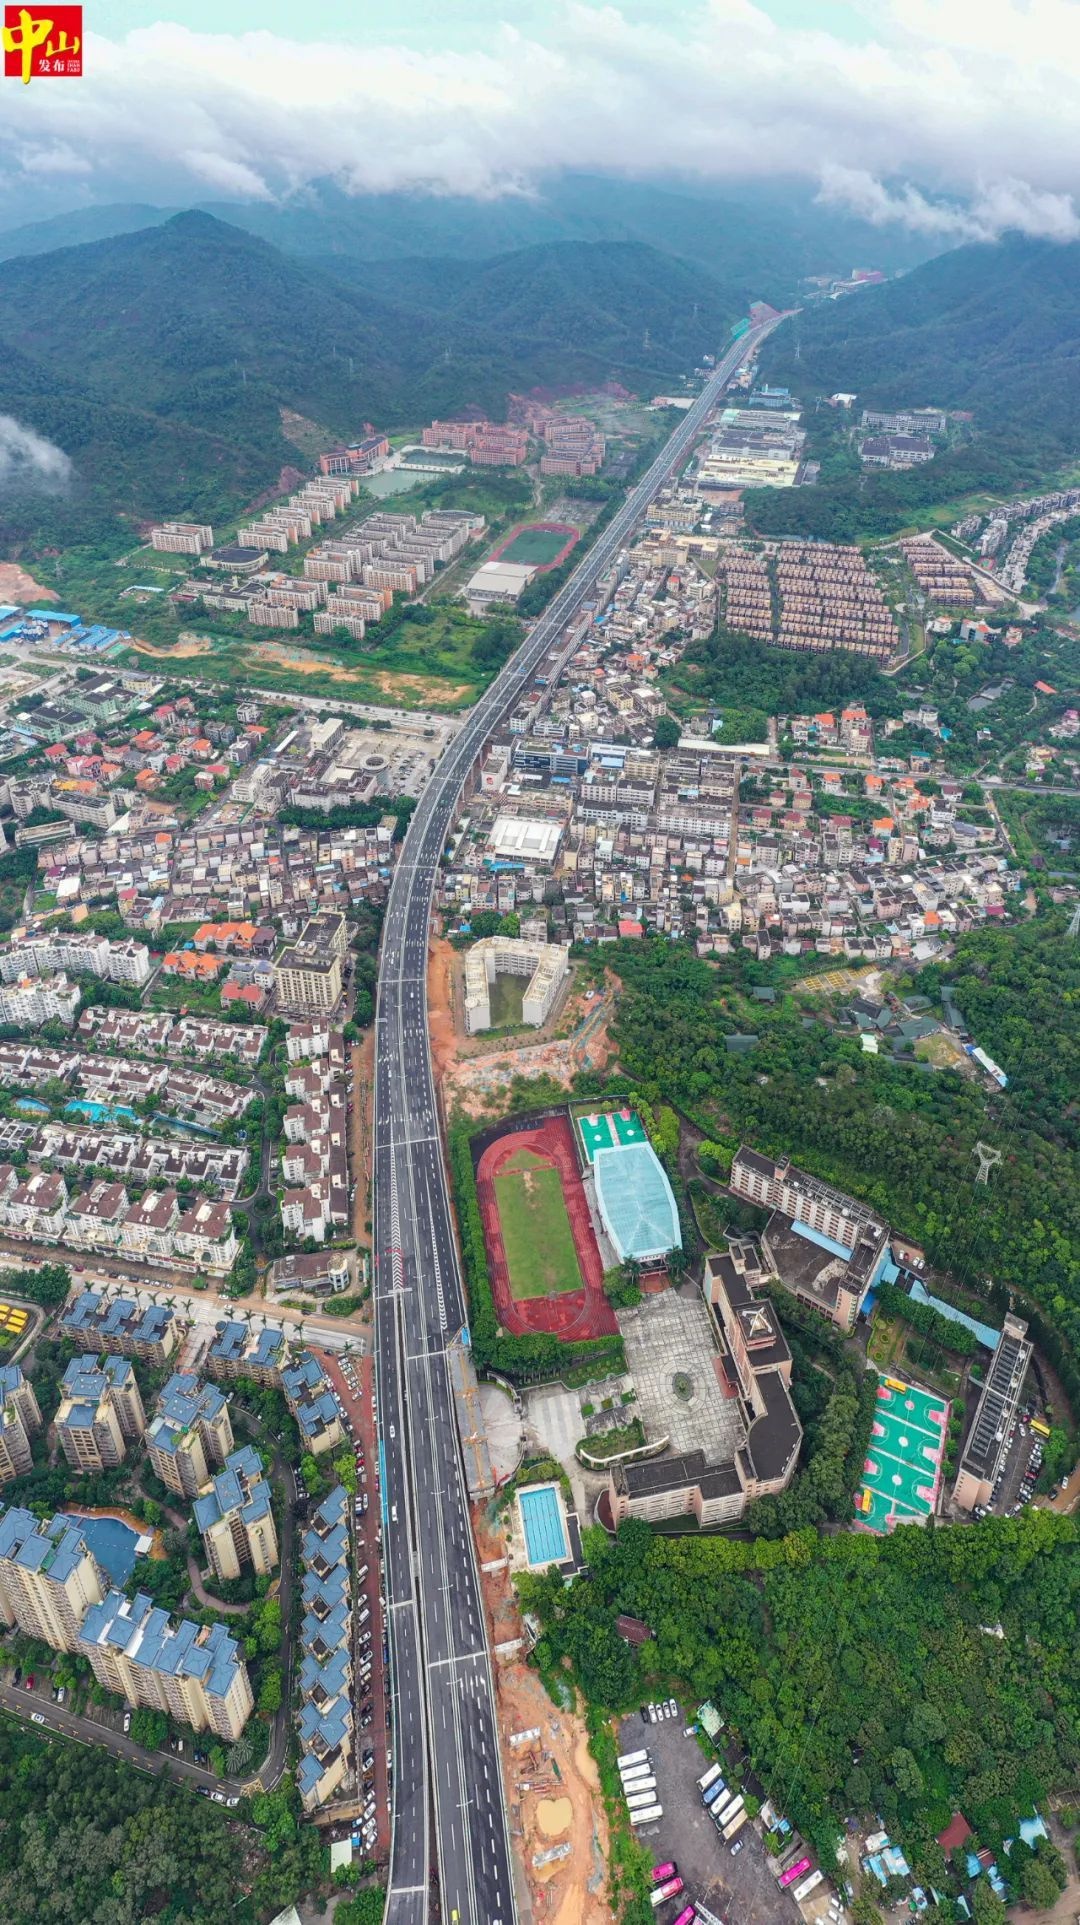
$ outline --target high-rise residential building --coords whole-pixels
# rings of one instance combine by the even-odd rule
[[[74,1342],[79,1349],[96,1354],[103,1352],[137,1358],[157,1366],[165,1364],[176,1345],[179,1325],[175,1312],[167,1305],[156,1303],[143,1307],[134,1299],[105,1297],[101,1292],[86,1290],[72,1300],[61,1314],[60,1327],[63,1336]],[[160,1192],[148,1191],[145,1196],[157,1197]]]
[[[77,1526],[69,1517],[57,1516],[43,1523],[25,1509],[13,1508],[0,1515],[0,1619],[57,1650],[76,1651],[81,1625],[88,1609],[102,1600],[108,1583]]]
[[[175,1372],[161,1391],[156,1414],[147,1431],[147,1447],[152,1467],[165,1486],[178,1495],[194,1498],[210,1479],[212,1467],[223,1468],[234,1443],[226,1398],[215,1385],[201,1383],[193,1373]]]
[[[77,1644],[103,1688],[121,1694],[129,1704],[156,1709],[198,1731],[211,1730],[226,1743],[236,1742],[254,1705],[250,1682],[237,1644],[222,1623],[205,1626],[183,1618],[175,1623],[142,1592],[131,1599],[112,1589],[86,1612]]]
[[[286,1400],[299,1429],[305,1450],[317,1455],[332,1449],[344,1437],[340,1410],[325,1371],[313,1352],[305,1350],[283,1371],[282,1380]]]
[[[195,1501],[194,1512],[212,1570],[222,1580],[238,1579],[244,1566],[250,1565],[258,1574],[267,1574],[276,1566],[279,1556],[277,1536],[272,1512],[270,1487],[264,1477],[262,1462],[256,1450],[249,1445],[230,1453],[223,1470],[211,1480],[209,1489]]]
[[[123,1357],[103,1355],[95,1364],[81,1357],[71,1359],[61,1383],[61,1400],[54,1423],[67,1459],[74,1469],[95,1472],[118,1465],[124,1459],[128,1443],[142,1435],[146,1427],[145,1411],[131,1361]]]
[[[222,1381],[243,1377],[272,1388],[280,1388],[282,1369],[287,1359],[287,1345],[283,1331],[267,1328],[254,1333],[244,1319],[224,1320],[216,1326],[215,1337],[206,1356],[205,1369],[209,1375]]]
[[[27,1381],[19,1363],[0,1365],[0,1484],[26,1474],[32,1467],[31,1439],[42,1428],[42,1417],[32,1385]]]

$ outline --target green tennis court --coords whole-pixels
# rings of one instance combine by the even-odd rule
[[[582,1288],[582,1279],[559,1171],[531,1150],[521,1149],[509,1158],[493,1181],[512,1297],[519,1301]]]
[[[860,1488],[855,1501],[856,1520],[875,1534],[885,1534],[900,1522],[924,1522],[934,1512],[940,1488],[949,1412],[949,1401],[893,1378],[879,1380],[875,1419]]]
[[[641,1120],[634,1112],[624,1109],[581,1115],[576,1119],[586,1157],[591,1165],[598,1150],[647,1142],[647,1136]]]

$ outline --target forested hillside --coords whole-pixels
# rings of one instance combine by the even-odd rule
[[[755,526],[762,532],[825,534],[844,539],[859,533],[885,533],[904,524],[919,508],[981,488],[999,491],[1038,485],[1080,453],[1080,244],[1060,245],[1012,236],[995,245],[965,246],[918,267],[904,277],[846,299],[808,307],[792,325],[778,331],[762,350],[762,372],[791,386],[806,398],[855,391],[862,407],[938,405],[972,413],[974,437],[913,471],[866,476],[858,473],[799,491],[756,491],[748,501]]]
[[[796,993],[754,1013],[759,1046],[745,1056],[728,1054],[722,1038],[745,1027],[745,1015],[724,1005],[726,992],[756,978],[757,966],[739,954],[711,968],[683,945],[657,940],[616,945],[605,958],[623,982],[616,1027],[621,1062],[649,1100],[672,1099],[707,1124],[709,1136],[785,1155],[872,1205],[974,1290],[1012,1288],[1037,1303],[1074,1355],[1080,1357],[1080,1167],[1073,1120],[1059,1094],[1074,1050],[1076,946],[1063,941],[1065,917],[1059,913],[1046,921],[1029,957],[1029,931],[1006,929],[965,939],[954,965],[962,1005],[991,1054],[997,1046],[1016,1080],[1016,1088],[992,1099],[974,1082],[950,1071],[927,1076],[862,1051],[857,1037],[819,1021],[807,1027]],[[981,1138],[1004,1147],[1003,1161],[987,1187],[975,1189],[973,1146]],[[1029,1018],[1018,1014],[1025,970],[1034,988]],[[981,1023],[999,981],[1003,993],[984,1036]],[[1075,1367],[1066,1360],[1063,1372],[1078,1391]]]
[[[1080,1766],[1080,1646],[1075,1635],[1080,1598],[1080,1528],[1074,1520],[1038,1510],[961,1529],[907,1528],[883,1538],[846,1533],[820,1538],[811,1530],[771,1543],[655,1536],[644,1523],[625,1524],[614,1543],[595,1527],[586,1534],[590,1576],[567,1588],[558,1574],[518,1579],[523,1602],[543,1623],[535,1659],[548,1672],[566,1657],[592,1703],[621,1711],[677,1686],[690,1706],[712,1699],[773,1799],[831,1868],[847,1816],[874,1817],[905,1842],[918,1873],[946,1896],[962,1893],[968,1881],[947,1863],[935,1835],[962,1809],[980,1844],[994,1849],[1016,1892],[1045,1906],[1058,1887],[1030,1870],[1025,1848],[1001,1857],[1002,1840],[1050,1794],[1073,1791]],[[629,1646],[614,1631],[617,1612],[633,1613],[655,1633],[642,1647]]]
[[[213,522],[277,482],[283,465],[301,458],[282,431],[282,406],[316,422],[329,436],[355,433],[366,418],[392,429],[465,409],[503,418],[509,391],[547,383],[600,382],[614,375],[649,393],[720,341],[743,304],[742,291],[727,292],[710,276],[637,245],[548,247],[474,268],[455,261],[409,263],[399,270],[353,268],[350,285],[208,215],[192,213],[111,240],[7,262],[0,284],[0,409],[58,444],[75,462],[75,481],[65,497],[4,499],[7,540],[43,526],[62,539],[74,525],[118,512],[143,518],[184,512]]]

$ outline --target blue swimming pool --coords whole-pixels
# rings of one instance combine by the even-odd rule
[[[110,1105],[85,1099],[78,1099],[70,1102],[65,1106],[65,1114],[82,1116],[95,1123],[123,1121],[135,1124],[140,1120],[132,1107],[119,1105]]]
[[[14,1107],[24,1113],[34,1115],[49,1115],[49,1105],[36,1099],[22,1097],[15,1100]]]
[[[134,1568],[139,1537],[132,1528],[118,1519],[105,1516],[96,1517],[64,1514],[81,1531],[92,1554],[116,1585],[121,1588],[126,1584]]]
[[[529,1565],[542,1566],[565,1561],[570,1555],[559,1492],[554,1483],[522,1490],[517,1494],[525,1539]]]

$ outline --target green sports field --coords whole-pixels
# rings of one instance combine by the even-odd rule
[[[499,557],[501,561],[542,566],[552,562],[565,546],[569,538],[566,531],[553,531],[538,527],[522,529]]]
[[[635,1112],[624,1109],[603,1111],[595,1114],[578,1114],[576,1120],[582,1143],[588,1162],[592,1164],[598,1150],[644,1142],[648,1139],[644,1127]]]
[[[879,1381],[875,1419],[861,1485],[856,1501],[856,1519],[874,1534],[884,1534],[900,1522],[924,1522],[933,1513],[940,1485],[949,1410],[948,1402],[921,1389],[889,1379]]]
[[[518,1301],[582,1288],[582,1280],[558,1171],[535,1153],[523,1148],[508,1161],[493,1181],[512,1295]]]

